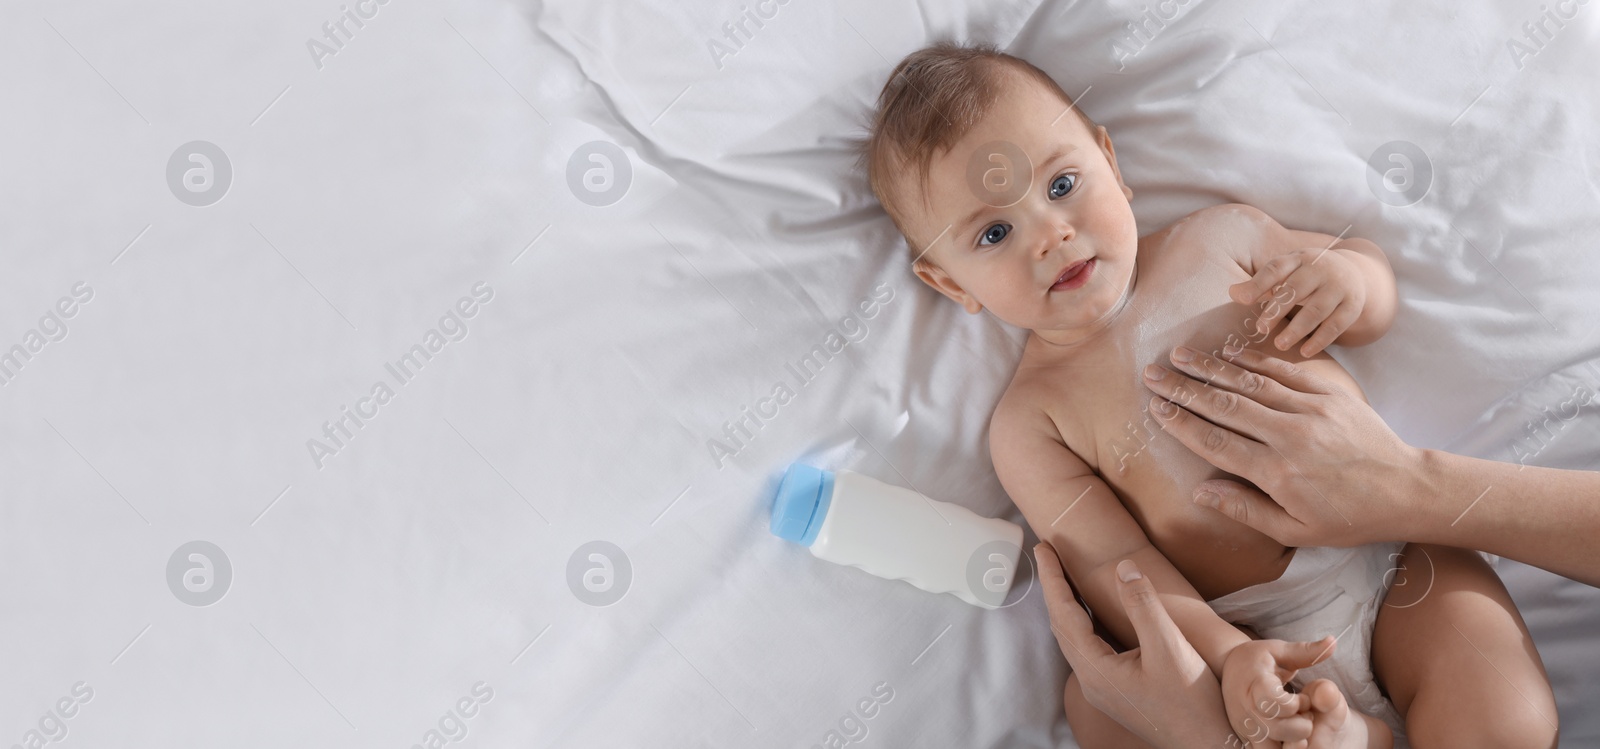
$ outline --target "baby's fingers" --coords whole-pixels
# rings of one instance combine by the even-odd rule
[[[1324,278],[1320,272],[1307,268],[1301,268],[1278,286],[1273,288],[1271,298],[1261,303],[1262,311],[1256,326],[1257,332],[1263,335],[1270,332],[1291,310],[1302,304],[1321,289],[1324,284]]]
[[[1280,350],[1286,350],[1292,345],[1309,335],[1339,307],[1343,297],[1341,293],[1330,288],[1318,291],[1306,299],[1289,324],[1275,339],[1275,346]]]
[[[1314,726],[1309,713],[1301,713],[1293,715],[1284,715],[1278,718],[1265,721],[1268,731],[1268,736],[1271,740],[1288,743],[1307,740],[1311,736]]]
[[[1254,712],[1261,720],[1266,730],[1267,737],[1273,740],[1285,742],[1307,739],[1311,734],[1313,727],[1309,714],[1310,703],[1306,697],[1286,691],[1283,684],[1264,673],[1253,682],[1249,691]]]
[[[1268,730],[1261,720],[1253,716],[1245,718],[1241,721],[1232,721],[1235,734],[1238,738],[1242,739],[1245,745],[1253,748],[1268,749],[1275,747],[1281,747],[1281,743],[1271,739],[1268,735]]]
[[[1340,305],[1318,329],[1300,350],[1301,356],[1310,358],[1330,345],[1359,319],[1361,310],[1352,303],[1346,302]]]
[[[1257,303],[1270,291],[1283,282],[1301,265],[1299,255],[1290,254],[1277,257],[1262,266],[1250,280],[1229,286],[1230,297],[1238,303],[1249,305]]]
[[[1305,642],[1296,642],[1276,641],[1271,653],[1276,663],[1277,675],[1281,680],[1287,682],[1301,669],[1309,668],[1323,661],[1332,654],[1337,646],[1337,638],[1330,635],[1317,641]]]

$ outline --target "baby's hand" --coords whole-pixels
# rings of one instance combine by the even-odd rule
[[[1276,346],[1281,352],[1310,334],[1310,338],[1300,349],[1301,356],[1309,357],[1323,350],[1359,319],[1366,302],[1367,288],[1357,265],[1340,252],[1330,249],[1303,249],[1274,258],[1261,267],[1251,280],[1232,285],[1229,289],[1230,297],[1240,304],[1253,305],[1265,301],[1264,310],[1257,322],[1257,333],[1266,335],[1293,307],[1299,307],[1290,323],[1275,339]]]
[[[1285,686],[1299,669],[1309,667],[1325,659],[1334,649],[1333,637],[1312,643],[1294,643],[1277,640],[1253,640],[1235,647],[1224,661],[1221,685],[1226,712],[1237,735],[1253,746],[1277,747],[1281,745],[1303,746],[1312,733],[1313,726],[1309,711],[1311,704],[1307,697],[1286,691]]]

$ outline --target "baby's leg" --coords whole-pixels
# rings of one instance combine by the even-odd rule
[[[1088,703],[1081,690],[1076,674],[1072,673],[1068,678],[1065,688],[1065,713],[1074,738],[1082,749],[1151,749],[1149,745],[1123,727],[1112,718]]]
[[[1393,586],[1377,617],[1372,650],[1373,668],[1378,681],[1405,719],[1408,738],[1416,749],[1479,747],[1551,748],[1557,744],[1557,710],[1545,670],[1524,623],[1502,583],[1482,557],[1475,552],[1431,545],[1407,544]]]

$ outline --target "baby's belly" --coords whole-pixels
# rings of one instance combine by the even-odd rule
[[[1225,478],[1249,485],[1245,480],[1214,468],[1161,429],[1155,417],[1145,409],[1152,394],[1140,385],[1119,393],[1101,392],[1101,413],[1133,414],[1133,419],[1107,419],[1093,425],[1096,438],[1094,469],[1115,491],[1155,545],[1208,601],[1246,587],[1277,579],[1287,567],[1294,550],[1216,511],[1192,503],[1193,488],[1207,479]],[[1329,379],[1355,389],[1355,383],[1341,367],[1328,357],[1305,361],[1302,365]]]
[[[1209,478],[1243,480],[1212,468],[1184,449],[1184,455],[1152,446],[1144,460],[1129,462],[1128,470],[1118,476],[1114,471],[1097,471],[1112,486],[1151,541],[1207,601],[1247,587],[1277,579],[1287,567],[1293,550],[1266,536],[1215,511],[1194,504],[1191,499],[1194,486]]]

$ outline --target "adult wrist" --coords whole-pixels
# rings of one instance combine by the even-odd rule
[[[1404,541],[1443,542],[1438,531],[1451,527],[1448,509],[1440,505],[1438,498],[1445,495],[1449,471],[1448,461],[1454,456],[1438,450],[1407,447],[1407,451],[1399,465],[1401,480],[1393,485],[1397,487],[1393,497],[1394,517],[1383,524],[1386,540]]]

